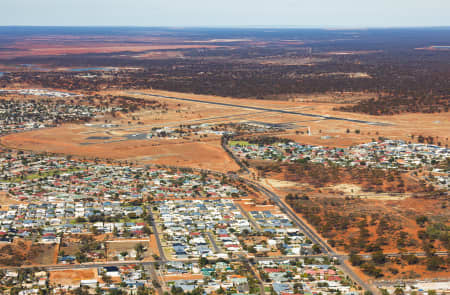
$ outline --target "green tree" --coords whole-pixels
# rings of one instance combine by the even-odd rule
[[[360,266],[363,262],[362,258],[358,255],[354,253],[351,253],[349,257],[349,259],[352,265],[355,266]]]
[[[383,253],[382,251],[378,251],[372,254],[372,260],[375,264],[382,265],[385,263],[386,263],[386,257]]]

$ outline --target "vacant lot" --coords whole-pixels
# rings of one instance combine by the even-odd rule
[[[446,250],[447,245],[443,237],[444,232],[439,233],[442,224],[448,226],[450,222],[450,216],[447,208],[449,204],[445,197],[426,198],[422,197],[374,199],[367,199],[352,197],[342,197],[317,193],[306,193],[302,191],[297,198],[286,198],[286,202],[327,240],[330,244],[338,249],[348,253],[352,251],[359,252],[374,252],[381,249],[386,253],[396,253],[408,251],[413,252],[423,252],[430,247],[433,251]],[[420,223],[420,218],[427,221]]]
[[[220,145],[220,139],[218,138],[211,140],[197,141],[181,140],[130,140],[108,143],[101,143],[89,145],[80,145],[85,139],[76,129],[79,127],[67,126],[54,129],[40,130],[33,132],[29,132],[10,135],[2,140],[2,144],[20,149],[63,154],[70,154],[81,157],[95,158],[95,157],[119,160],[126,160],[136,162],[140,164],[157,164],[182,166],[215,170],[223,172],[240,169],[237,165],[223,150]]]
[[[241,206],[241,208],[247,212],[256,211],[269,211],[273,213],[280,213],[280,209],[276,206],[270,204],[270,201],[266,201],[259,199],[258,199],[256,204],[254,200],[247,199],[243,199],[245,200],[236,201],[234,202]]]
[[[104,239],[104,235],[99,235],[94,237],[86,235],[82,235],[78,236],[67,236],[63,237],[59,250],[59,256],[78,256],[81,254],[85,255],[83,262],[90,261],[104,261],[105,253],[104,247],[102,245],[102,240]]]
[[[56,263],[57,251],[57,244],[41,244],[33,243],[30,241],[17,239],[12,243],[5,243],[0,244],[0,265],[5,266],[35,265],[48,265]]]
[[[9,205],[15,205],[20,204],[20,202],[9,197],[7,192],[2,191],[1,193],[0,191],[0,209],[8,209]]]
[[[125,257],[129,260],[136,260],[136,248],[139,244],[143,246],[145,250],[142,255],[144,260],[150,259],[152,252],[149,248],[150,248],[150,240],[135,240],[137,241],[129,240],[123,241],[119,240],[115,240],[106,242],[107,256],[107,261],[112,261],[117,260],[119,255],[120,257],[123,252],[123,254],[127,253]]]
[[[50,273],[49,280],[51,285],[79,285],[81,280],[89,280],[98,279],[97,270],[93,268],[91,269],[87,269],[77,270],[77,269],[57,271],[51,271]]]

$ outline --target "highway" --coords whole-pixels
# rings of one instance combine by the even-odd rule
[[[227,176],[246,184],[262,194],[266,195],[271,200],[278,206],[313,243],[319,246],[324,254],[339,259],[340,263],[340,268],[355,282],[365,290],[373,293],[374,294],[380,294],[379,290],[370,284],[361,279],[346,263],[348,259],[348,255],[343,255],[336,252],[317,234],[306,224],[300,219],[292,209],[283,202],[279,196],[259,183],[239,176],[235,174],[228,174],[210,170],[193,168],[193,170],[200,172],[204,172],[221,177]],[[284,259],[292,259],[292,257],[287,257]],[[167,166],[173,168],[175,166]]]
[[[318,119],[331,120],[346,121],[348,122],[365,124],[377,126],[389,126],[392,124],[380,122],[373,122],[369,121],[345,118],[307,113],[286,110],[280,109],[276,109],[253,106],[249,106],[229,103],[224,103],[212,101],[208,101],[196,99],[175,97],[173,96],[168,96],[152,94],[140,92],[127,92],[128,94],[146,96],[166,99],[177,100],[207,104],[211,104],[215,105],[231,107],[238,108],[248,109],[260,111],[273,112],[292,115],[297,115],[316,118]]]
[[[192,170],[207,172],[213,175],[224,176],[230,177],[240,181],[246,184],[267,197],[275,203],[310,240],[321,248],[322,253],[329,256],[334,257],[341,262],[339,267],[356,283],[366,291],[370,291],[374,294],[379,294],[379,290],[364,281],[357,275],[353,271],[346,263],[348,259],[348,255],[342,255],[334,251],[325,241],[297,216],[289,206],[285,204],[277,194],[255,181],[249,180],[236,175],[232,175],[219,172],[201,169],[194,169]],[[165,255],[151,208],[147,211],[149,212],[151,224],[158,248],[160,259],[156,261],[127,261],[117,262],[95,263],[72,264],[66,265],[52,265],[40,266],[39,269],[54,270],[63,270],[78,269],[95,268],[107,266],[120,266],[134,264],[150,266],[150,275],[155,279],[155,273],[151,271],[155,264],[163,264],[169,261]],[[229,261],[238,261],[250,263],[250,260],[256,261],[269,260],[284,260],[301,259],[307,257],[319,257],[322,255],[303,255],[301,256],[260,257],[248,259],[242,256],[238,258],[233,258]],[[24,266],[20,267],[6,267],[1,269],[29,269],[36,268],[36,266]],[[175,259],[172,261],[187,262],[194,262],[199,259]],[[209,237],[216,251],[218,248],[210,232]],[[402,254],[393,253],[387,256],[394,257]],[[214,258],[207,258],[213,261]],[[245,212],[242,207],[241,212]],[[253,224],[257,228],[259,227]]]
[[[340,267],[350,278],[364,289],[364,290],[372,292],[374,295],[379,293],[378,289],[375,288],[360,278],[350,267],[346,265],[346,258],[342,256],[337,253],[318,235],[312,230],[293,212],[291,208],[284,203],[280,198],[280,197],[260,184],[256,182],[240,178],[240,180],[252,186],[260,192],[264,194],[270,198],[273,202],[279,206],[282,210],[304,233],[313,243],[319,245],[324,253],[330,256],[335,257],[339,259],[341,263]]]

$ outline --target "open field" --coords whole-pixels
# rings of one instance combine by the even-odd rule
[[[408,265],[404,260],[400,259],[392,259],[381,266],[376,266],[381,269],[383,276],[377,279],[382,281],[397,280],[411,280],[420,279],[418,280],[432,279],[436,280],[449,278],[449,274],[447,270],[433,271],[428,270],[425,264],[420,264]],[[363,272],[360,268],[352,266],[350,263],[347,263],[352,270],[365,280],[368,281],[374,280],[374,278],[370,276]]]
[[[450,130],[449,67],[447,46],[422,47],[447,42],[449,30],[330,30],[147,28],[0,28],[0,139],[2,172],[0,200],[0,268],[39,267],[50,271],[49,284],[78,286],[82,280],[96,280],[100,288],[132,289],[133,281],[157,288],[157,280],[165,292],[175,280],[200,280],[210,289],[236,278],[247,279],[241,292],[236,280],[232,292],[260,294],[257,279],[268,295],[282,270],[293,289],[304,288],[287,293],[334,293],[319,284],[329,280],[348,288],[338,290],[343,294],[354,290],[350,278],[369,291],[365,283],[376,277],[388,279],[448,277],[449,251],[450,201],[448,197],[448,150]],[[101,265],[119,266],[132,263],[136,265],[120,267],[111,282],[102,274]],[[344,263],[355,269],[357,276],[347,269],[337,277],[333,266]],[[441,146],[393,145],[388,139]],[[270,264],[254,256],[278,256]],[[0,276],[0,285],[11,285],[7,275]],[[184,167],[207,169],[225,174],[206,173]],[[275,275],[269,280],[254,267]],[[342,148],[364,143],[368,145],[344,150],[326,147]],[[33,281],[19,273],[20,283]],[[49,241],[61,244],[42,244],[37,241]],[[288,140],[315,147],[299,146]]]
[[[22,40],[15,40],[4,47],[0,54],[0,59],[8,59],[20,57],[37,56],[54,56],[72,54],[98,54],[126,52],[128,53],[165,50],[206,48],[211,49],[222,47],[212,44],[187,44],[182,40],[153,37],[135,37],[125,36],[104,38],[106,36],[93,35],[80,37],[68,35],[55,38],[51,36],[26,37]],[[147,56],[143,57],[150,57],[151,55]]]
[[[242,99],[236,101],[238,105],[303,112],[317,115],[332,116],[360,120],[364,120],[390,124],[386,126],[380,126],[336,120],[317,118],[291,114],[280,114],[275,112],[250,110],[234,107],[152,97],[150,98],[167,104],[168,111],[142,111],[132,114],[126,114],[110,122],[120,127],[102,128],[92,126],[68,124],[59,127],[9,135],[0,140],[5,147],[76,155],[82,157],[103,157],[147,163],[205,168],[221,171],[237,170],[238,166],[234,162],[220,147],[220,136],[210,135],[208,137],[192,136],[188,138],[168,139],[134,140],[129,136],[125,141],[124,136],[146,132],[157,127],[175,127],[188,124],[242,122],[254,121],[268,123],[292,123],[295,127],[275,135],[295,140],[300,143],[342,147],[371,141],[380,137],[395,139],[412,140],[420,135],[434,137],[444,145],[448,143],[448,134],[450,134],[450,122],[445,114],[406,114],[394,116],[372,116],[334,111],[332,104],[291,101],[273,101]],[[148,93],[198,99],[202,101],[229,102],[229,98],[224,98],[157,91],[149,91]],[[113,92],[111,93],[130,95],[130,92]],[[150,97],[135,95],[149,100]],[[131,118],[139,119],[139,124]]]
[[[77,139],[74,129],[62,127],[57,129],[41,130],[34,132],[14,134],[7,138],[3,138],[3,144],[12,147],[28,150],[66,154],[70,154],[82,157],[94,158],[94,157],[133,161],[142,164],[154,164],[171,165],[201,168],[221,171],[238,170],[238,165],[221,149],[219,137],[212,141],[206,141],[166,140],[162,140],[158,142],[138,140],[130,140],[111,143],[102,143],[90,145],[79,144],[85,140],[85,136],[82,136]]]
[[[328,189],[330,193],[335,193],[344,194],[351,197],[357,197],[362,199],[381,200],[389,201],[390,200],[402,200],[410,197],[413,195],[410,193],[403,193],[399,194],[372,192],[364,192],[361,186],[349,184],[341,184],[325,188],[325,192]]]
[[[113,240],[106,242],[107,256],[107,261],[112,261],[117,260],[119,255],[127,253],[128,257],[127,260],[136,260],[136,252],[135,250],[138,245],[142,245],[145,250],[142,257],[144,260],[148,260],[154,250],[150,249],[150,245],[149,240],[135,240],[137,241],[129,240],[122,241],[120,240]]]
[[[380,248],[386,253],[393,253],[405,251],[422,252],[426,244],[430,243],[435,251],[446,251],[445,244],[436,240],[428,242],[421,237],[421,231],[426,231],[432,223],[439,223],[448,224],[449,216],[447,208],[448,202],[444,199],[388,197],[376,196],[364,198],[347,197],[316,193],[312,194],[306,193],[308,200],[297,201],[303,209],[298,210],[300,216],[306,220],[323,236],[340,251],[348,252],[352,251],[371,252],[376,248]],[[426,216],[431,222],[424,225],[417,224],[416,219],[421,216]],[[294,209],[299,207],[288,201]],[[316,215],[313,219],[311,214]]]
[[[52,271],[50,273],[49,280],[51,285],[68,285],[79,286],[81,280],[89,280],[98,279],[97,269],[93,268],[91,269],[70,270]]]
[[[20,201],[15,200],[9,197],[7,192],[0,192],[0,209],[8,209],[9,205],[15,205],[20,204]]]
[[[13,243],[4,243],[0,244],[0,265],[5,266],[34,265],[47,265],[56,263],[57,251],[58,246],[55,244],[44,244],[32,243],[31,241],[19,239],[15,239]]]
[[[159,253],[158,245],[156,239],[155,234],[151,234],[149,240],[149,244],[148,251],[151,253],[148,253],[152,256],[151,260],[152,258],[153,260],[153,255],[159,256],[158,257],[162,254]]]
[[[275,112],[250,110],[246,111],[242,109],[217,105],[200,104],[201,108],[212,116],[207,121],[205,117],[202,121],[217,122],[214,111],[219,110],[222,115],[236,115],[230,118],[220,118],[220,122],[232,122],[248,120],[261,121],[267,123],[293,123],[298,127],[287,131],[283,136],[303,143],[336,146],[345,146],[369,141],[373,138],[384,137],[395,139],[411,140],[410,135],[419,135],[437,137],[441,138],[443,145],[447,143],[448,134],[450,134],[450,123],[447,119],[447,113],[427,114],[404,114],[393,116],[375,116],[343,112],[332,109],[340,105],[329,103],[301,102],[302,98],[308,100],[308,96],[300,96],[289,101],[273,101],[249,99],[239,99],[231,103],[246,106],[257,107],[308,113],[318,115],[382,123],[386,122],[387,126],[380,126],[336,120],[316,118],[291,114],[280,114]],[[172,96],[183,98],[193,98],[197,100],[219,103],[230,103],[229,98],[158,91],[153,90],[148,93],[159,95]],[[189,105],[193,108],[200,103],[182,101],[178,102],[183,105]],[[160,99],[166,102],[172,101],[162,98],[152,97],[152,99]],[[311,136],[306,135],[308,126],[311,131]],[[359,134],[354,134],[357,129],[361,130]],[[298,133],[295,131],[303,131],[305,134]],[[350,99],[354,95],[348,94]],[[351,133],[346,133],[348,128]]]

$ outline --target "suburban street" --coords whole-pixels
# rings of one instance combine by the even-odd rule
[[[158,248],[158,251],[160,255],[160,260],[163,262],[167,261],[162,245],[159,235],[158,231],[151,208],[150,207],[148,211],[151,218],[152,225],[154,236],[155,236]]]
[[[326,241],[321,237],[300,218],[297,215],[277,194],[258,182],[241,177],[235,174],[227,174],[215,171],[199,169],[193,169],[202,172],[207,172],[217,176],[227,176],[246,184],[267,197],[284,212],[293,223],[304,233],[307,238],[320,247],[321,253],[297,256],[290,255],[274,257],[255,257],[250,258],[240,255],[227,259],[230,261],[236,261],[248,263],[252,271],[258,277],[253,266],[255,262],[268,260],[277,261],[300,259],[308,257],[321,257],[325,255],[340,260],[339,267],[355,282],[365,290],[377,294],[379,293],[378,289],[361,279],[348,265],[348,255],[338,253],[328,245]],[[158,249],[160,258],[155,261],[141,261],[137,260],[119,261],[115,261],[100,263],[64,264],[52,265],[42,265],[37,268],[51,271],[58,270],[66,270],[96,268],[108,266],[123,266],[133,264],[147,266],[149,270],[152,280],[158,280],[154,266],[164,264],[170,261],[174,261],[187,263],[191,262],[195,262],[199,259],[168,259],[165,255],[155,218],[149,207],[150,221]],[[260,230],[259,226],[255,222],[241,206],[237,205],[240,210],[251,223],[255,229]],[[207,232],[209,238],[216,253],[223,253],[211,233]],[[405,254],[413,254],[419,256],[425,255],[425,253],[387,253],[386,256],[391,257],[398,257]],[[3,269],[11,270],[36,268],[36,266],[24,266],[20,267],[4,267]],[[435,254],[443,256],[448,255],[447,251],[442,251]],[[362,255],[362,259],[370,259],[371,255]],[[207,258],[212,261],[217,260],[217,258],[209,257]],[[158,289],[160,295],[163,289]],[[260,280],[261,288],[263,288],[263,284]]]
[[[154,289],[158,290],[157,291],[159,295],[162,295],[163,293],[163,291],[159,280],[155,269],[155,265],[153,264],[148,264],[148,267],[150,275],[152,279],[152,282],[157,282],[159,285],[159,287]]]
[[[215,252],[217,253],[221,253],[224,251],[221,251],[220,246],[219,248],[212,234],[208,231],[207,233],[208,237],[211,242]]]
[[[236,204],[236,205],[240,210],[242,213],[249,221],[256,230],[260,231],[261,229],[259,225],[255,222],[253,218],[251,218],[249,214],[244,210],[240,204]]]

